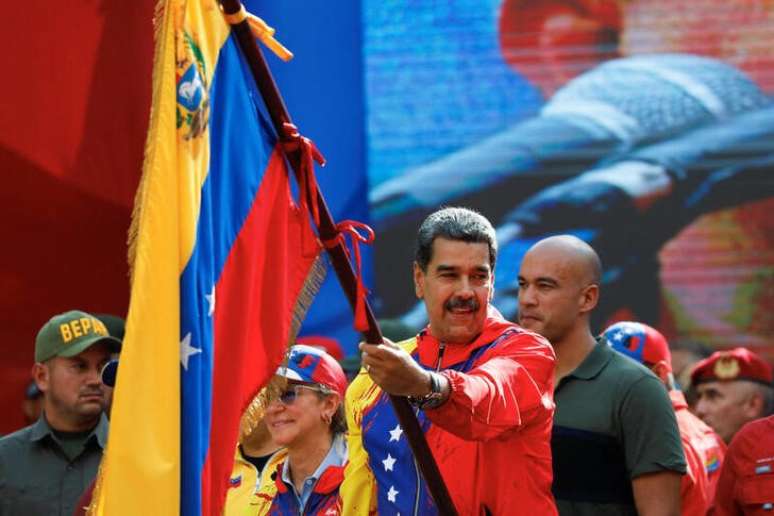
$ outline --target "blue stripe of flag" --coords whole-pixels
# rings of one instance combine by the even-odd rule
[[[210,441],[211,391],[213,372],[213,319],[208,315],[209,305],[206,296],[211,294],[234,242],[251,208],[277,138],[264,118],[255,116],[262,102],[233,36],[229,36],[220,52],[211,83],[210,96],[210,169],[202,189],[200,214],[193,253],[181,276],[181,341],[190,333],[190,346],[202,351],[189,357],[187,369],[181,368],[181,515],[201,515],[201,474]]]

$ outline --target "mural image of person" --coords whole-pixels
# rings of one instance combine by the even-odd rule
[[[501,3],[497,16],[499,49],[506,63],[546,94],[546,102],[537,114],[445,155],[411,167],[378,184],[371,193],[374,224],[380,236],[375,243],[380,314],[420,327],[423,322],[419,304],[410,309],[411,292],[393,279],[384,265],[405,259],[409,252],[398,244],[422,216],[440,204],[460,202],[483,211],[510,240],[504,242],[495,303],[507,317],[516,313],[513,276],[501,274],[507,259],[513,272],[527,247],[549,234],[572,233],[593,245],[610,266],[603,280],[608,295],[593,316],[597,329],[607,320],[630,317],[662,325],[670,335],[702,339],[715,347],[732,336],[751,346],[765,347],[770,321],[758,307],[771,283],[765,264],[771,259],[772,243],[765,214],[773,195],[769,174],[774,158],[766,128],[754,138],[758,144],[744,145],[748,127],[743,116],[766,118],[774,76],[765,65],[773,59],[760,42],[774,39],[769,22],[773,7],[762,1],[705,2],[589,0],[542,3],[510,0]],[[740,242],[729,256],[738,252],[743,264],[719,263],[723,240],[737,234]],[[715,260],[681,259],[680,245],[701,245]],[[513,219],[536,207],[540,213],[525,221]],[[729,216],[738,229],[719,234]],[[701,282],[681,279],[705,271]],[[754,201],[761,208],[737,215]],[[711,304],[706,298],[722,290],[722,297]],[[702,232],[683,233],[698,223]],[[624,297],[633,288],[641,295]],[[712,218],[721,209],[724,219]],[[583,212],[584,221],[572,218]],[[737,22],[729,29],[728,18]]]

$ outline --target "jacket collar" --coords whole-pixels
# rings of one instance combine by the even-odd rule
[[[518,328],[518,326],[506,320],[502,316],[494,307],[490,305],[482,331],[470,344],[447,344],[442,359],[441,367],[446,367],[466,360],[473,351],[492,342],[506,330],[510,328]],[[419,352],[419,362],[426,366],[435,367],[439,355],[440,343],[432,334],[429,324],[417,337],[417,344]]]

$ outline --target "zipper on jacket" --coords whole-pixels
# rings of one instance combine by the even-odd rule
[[[442,359],[446,348],[446,346],[445,342],[441,341],[439,344],[439,349],[436,367],[434,372],[438,372],[440,371]]]

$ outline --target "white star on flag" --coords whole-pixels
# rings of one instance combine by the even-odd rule
[[[215,285],[213,284],[210,294],[205,294],[205,297],[208,303],[208,316],[212,316],[214,312],[215,308]]]
[[[391,486],[389,492],[387,493],[388,501],[393,502],[391,503],[396,503],[396,497],[399,492],[400,491],[395,490],[394,486]]]
[[[395,462],[396,462],[396,459],[391,456],[392,455],[388,453],[388,457],[384,460],[382,462],[385,469],[385,471],[393,471],[393,467]]]
[[[189,332],[184,338],[181,342],[180,347],[180,359],[183,366],[185,370],[187,370],[189,358],[193,355],[203,352],[198,348],[191,346],[191,333]]]
[[[403,431],[398,423],[394,429],[389,431],[390,437],[390,442],[395,441],[399,441],[400,437],[403,432]]]

